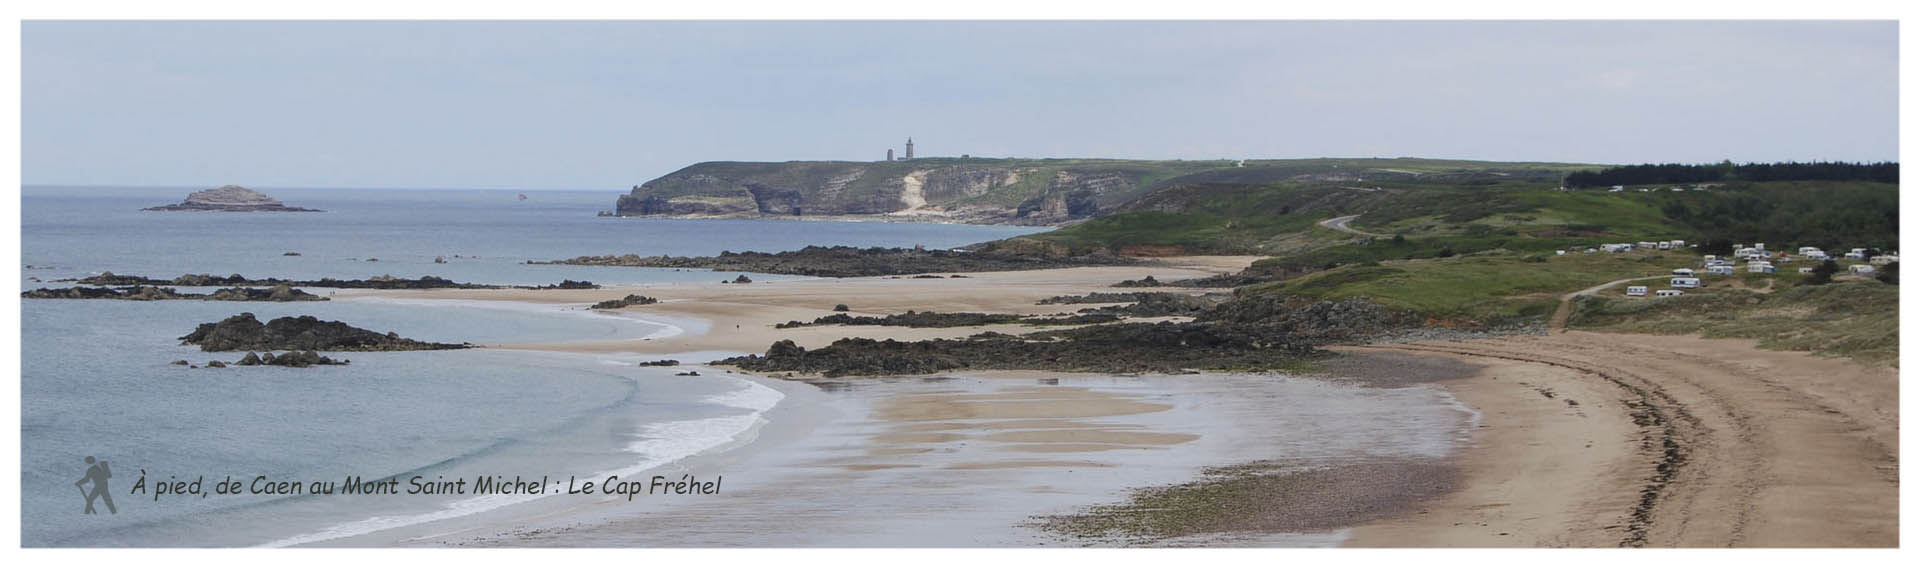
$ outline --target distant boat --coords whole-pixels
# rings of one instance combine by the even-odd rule
[[[524,201],[528,199],[526,195],[524,193],[520,193],[519,195],[518,193],[518,200],[523,201]]]

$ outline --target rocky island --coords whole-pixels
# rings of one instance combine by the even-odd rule
[[[214,211],[237,212],[323,212],[320,210],[286,206],[280,201],[260,192],[234,185],[226,185],[191,193],[182,203],[153,207],[142,209],[146,211]]]
[[[392,332],[384,334],[356,327],[337,321],[324,321],[312,316],[281,317],[262,324],[252,313],[241,313],[218,322],[201,324],[191,333],[179,338],[183,345],[199,345],[202,351],[265,351],[278,350],[301,351],[397,351],[463,349],[473,345],[426,342],[401,337]]]

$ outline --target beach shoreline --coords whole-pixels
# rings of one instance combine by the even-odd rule
[[[1551,547],[1785,545],[1886,546],[1897,541],[1897,513],[1884,506],[1897,498],[1897,464],[1888,442],[1897,439],[1897,409],[1885,405],[1898,395],[1894,372],[1809,355],[1758,350],[1751,342],[1576,332],[1551,336],[1334,348],[1354,358],[1375,361],[1372,371],[1335,367],[1317,380],[1391,389],[1430,382],[1476,413],[1474,425],[1444,460],[1458,481],[1446,491],[1397,501],[1390,515],[1359,518],[1331,533],[1200,537],[1201,544],[1384,547],[1406,546]],[[1031,329],[1017,325],[958,328],[859,328],[827,326],[775,330],[772,324],[827,315],[835,303],[849,303],[853,315],[882,315],[910,310],[1042,314],[1058,312],[1033,302],[1052,295],[1083,294],[1151,274],[1163,280],[1230,272],[1251,258],[1174,259],[1169,267],[1100,267],[969,274],[963,279],[854,278],[789,280],[741,285],[685,284],[619,286],[598,290],[489,290],[353,291],[342,296],[583,304],[632,293],[659,297],[661,303],[621,310],[627,317],[691,323],[692,331],[671,336],[492,346],[497,348],[647,356],[686,353],[759,353],[774,341],[787,338],[812,349],[848,335],[916,340]],[[1651,377],[1716,368],[1723,389],[1759,388],[1736,381],[1739,365],[1752,371],[1864,378],[1847,384],[1832,380],[1796,399],[1833,412],[1845,432],[1868,432],[1847,457],[1859,470],[1848,482],[1870,487],[1847,495],[1842,484],[1826,485],[1858,517],[1838,529],[1796,534],[1769,527],[1838,521],[1831,515],[1808,511],[1802,499],[1769,497],[1810,481],[1746,478],[1739,489],[1745,506],[1709,506],[1700,495],[1720,495],[1704,472],[1731,467],[1742,440],[1710,440],[1708,397],[1634,391]],[[500,518],[476,525],[470,544],[490,546],[675,546],[672,542],[632,538],[637,510],[594,513],[584,507],[516,520]],[[797,434],[778,447],[775,439],[756,439],[739,458],[722,451],[694,459],[738,464],[840,459],[846,455],[791,449],[805,442]],[[917,385],[895,397],[921,396],[941,388],[932,377],[795,381],[755,376],[761,382],[822,391],[868,384]],[[959,374],[969,380],[1071,387],[1082,374],[1019,371]],[[1736,397],[1713,408],[1741,423],[1779,417],[1786,410]],[[891,433],[890,442],[937,445],[991,436],[975,423],[964,432]],[[1081,438],[1035,438],[1071,451],[1094,451],[1115,439],[1083,425],[1065,428]],[[1099,461],[1048,456],[1024,460],[997,458],[1007,469],[1098,468]],[[1631,384],[1606,367],[1605,348],[1640,350],[1645,354]],[[1125,404],[1074,417],[1073,405],[1054,404],[1067,416],[1028,416],[1020,421],[1126,417]],[[1206,467],[1238,466],[1263,456],[1219,453],[1183,474],[1191,481]],[[864,474],[922,467],[882,461],[839,465]],[[1659,454],[1663,441],[1689,447],[1684,468]],[[1791,448],[1796,452],[1834,443],[1815,430]],[[878,457],[906,450],[869,439],[857,444]],[[1174,483],[1181,479],[1140,477],[1129,481],[1132,490]],[[464,544],[448,539],[422,541],[365,541],[387,545]],[[1206,432],[1165,432],[1157,439],[1179,445],[1183,436],[1205,437]],[[1782,521],[1759,520],[1758,509],[1784,507]],[[872,407],[840,407],[823,415],[878,412]],[[1108,492],[1100,503],[1124,502],[1129,491]],[[808,433],[861,420],[824,420]],[[816,546],[818,542],[774,540],[764,545]],[[1191,378],[1131,378],[1174,385]],[[1769,463],[1803,457],[1743,456]],[[864,424],[910,425],[896,417]],[[1649,425],[1646,408],[1667,412]],[[1056,515],[1086,508],[1080,507],[1034,512]],[[1019,401],[999,400],[999,408],[1020,407]]]

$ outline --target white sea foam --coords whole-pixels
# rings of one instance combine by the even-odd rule
[[[749,380],[733,379],[743,384],[742,388],[709,397],[704,401],[749,411],[742,414],[650,424],[643,426],[636,439],[624,449],[641,457],[639,461],[628,466],[586,475],[585,479],[603,479],[609,476],[628,477],[711,450],[750,442],[764,421],[763,414],[785,397],[779,391]],[[412,514],[379,516],[335,525],[315,532],[293,536],[260,545],[264,547],[286,547],[364,535],[391,529],[467,516],[563,493],[564,489],[562,482],[552,482],[541,495],[487,495],[457,500],[438,510]]]

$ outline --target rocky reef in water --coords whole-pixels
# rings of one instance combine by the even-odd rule
[[[220,187],[193,192],[182,203],[146,208],[142,210],[149,211],[212,211],[235,212],[323,212],[320,210],[286,206],[282,202],[263,193],[235,185],[225,185]]]
[[[263,351],[282,350],[305,351],[399,351],[460,349],[474,347],[470,344],[456,344],[425,342],[401,337],[391,331],[384,334],[356,327],[337,321],[324,321],[312,316],[281,317],[262,324],[252,313],[244,313],[213,323],[200,324],[193,332],[179,338],[183,345],[198,345],[204,351]]]
[[[250,279],[239,274],[220,276],[208,274],[188,274],[166,280],[134,275],[118,275],[111,272],[104,272],[99,275],[76,279],[61,280],[96,286],[228,286],[261,287],[296,286],[323,288],[364,289],[596,289],[600,287],[588,281],[566,280],[557,285],[535,286],[515,286],[462,283],[435,276],[425,276],[418,278],[399,278],[388,275],[376,276],[366,279],[344,280],[329,278],[314,280],[291,280],[274,278]]]
[[[973,252],[916,248],[871,248],[810,246],[799,250],[773,253],[723,251],[720,255],[708,257],[642,256],[632,254],[617,256],[586,256],[554,261],[528,261],[529,264],[556,264],[707,269],[718,271],[800,275],[822,277],[857,277],[939,273],[1029,270],[1090,266],[1133,265],[1147,262],[1140,259],[1107,255],[1060,256],[1022,254],[996,251]]]
[[[21,297],[25,299],[94,299],[148,301],[177,300],[286,302],[301,301],[327,301],[328,298],[283,285],[266,288],[248,288],[242,287],[224,288],[207,294],[181,293],[172,288],[155,286],[136,285],[118,288],[100,287],[43,288],[22,292]]]

